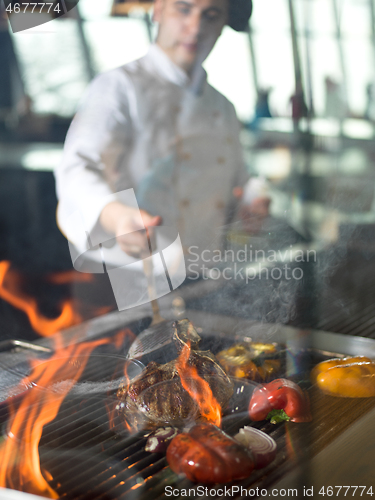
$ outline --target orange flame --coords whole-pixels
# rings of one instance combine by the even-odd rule
[[[73,309],[71,302],[65,301],[62,306],[62,310],[60,316],[55,319],[50,319],[42,316],[38,311],[38,306],[36,300],[23,294],[20,290],[20,277],[17,273],[10,271],[10,262],[6,261],[0,262],[0,297],[8,302],[13,306],[24,311],[27,315],[33,329],[42,336],[49,336],[62,329],[69,327],[82,321],[82,318]],[[7,287],[5,287],[5,280],[7,283]]]
[[[113,429],[116,426],[115,421],[116,413],[116,409],[115,405],[104,402],[107,413],[109,421],[109,429]]]
[[[55,284],[68,284],[74,281],[77,282],[92,282],[94,279],[92,274],[87,273],[83,273],[73,270],[58,272],[48,276],[48,282]]]
[[[81,376],[91,353],[97,346],[110,343],[112,339],[108,338],[77,344],[72,344],[66,347],[63,345],[61,336],[56,336],[55,341],[55,353],[47,362],[33,361],[32,366],[33,370],[31,376],[21,381],[20,386],[24,388],[26,384],[30,386],[30,380],[36,385],[27,391],[17,409],[10,405],[11,414],[8,434],[8,438],[0,447],[1,462],[0,473],[0,487],[6,487],[52,498],[58,498],[58,494],[51,487],[45,478],[51,479],[51,475],[46,470],[43,475],[41,468],[38,448],[44,426],[54,420],[65,397]],[[55,385],[59,382],[63,382],[58,385],[58,391]]]
[[[191,353],[190,341],[183,348],[176,363],[176,367],[183,387],[196,402],[200,410],[202,417],[208,422],[210,422],[220,427],[221,421],[221,406],[215,398],[207,381],[200,377],[196,368],[196,367],[189,365],[190,351]]]
[[[126,389],[124,390],[128,391],[130,384],[130,379],[127,372],[127,368],[125,365],[124,370],[124,380],[123,384]],[[133,433],[134,431],[134,430],[129,423],[125,420],[123,420],[122,423],[128,432]]]
[[[112,338],[112,343],[118,351],[124,343],[125,339],[129,339],[133,340],[136,338],[134,333],[129,329],[125,329],[120,331]],[[112,404],[105,403],[106,408],[109,421],[109,428],[111,429],[116,426],[115,419],[117,413],[115,405],[110,405]],[[124,370],[124,384],[128,389],[130,381],[127,371],[127,366],[125,363]],[[126,428],[130,431],[131,429],[129,425],[124,421]]]
[[[126,339],[133,341],[134,341],[136,337],[135,335],[130,329],[126,328],[126,329],[121,330],[114,335],[111,342],[115,347],[119,351],[123,344]]]

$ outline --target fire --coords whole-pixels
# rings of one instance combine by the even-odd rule
[[[85,282],[93,282],[93,275],[88,273],[81,273],[74,270],[68,270],[70,271],[65,271],[52,274],[48,277],[48,282],[55,284],[68,284],[74,281]]]
[[[21,278],[19,274],[10,270],[10,262],[3,260],[0,264],[0,297],[8,302],[13,306],[25,312],[29,319],[31,326],[36,332],[42,336],[49,336],[60,330],[82,322],[81,316],[74,311],[71,301],[65,301],[62,305],[61,315],[55,319],[46,318],[39,313],[37,303],[35,299],[26,295],[21,292]]]
[[[127,368],[125,365],[124,370],[124,379],[123,384],[126,388],[126,392],[129,389],[130,383],[131,382],[127,372]],[[129,433],[135,432],[134,431],[134,429],[132,429],[131,425],[125,420],[124,419],[122,423],[123,425]]]
[[[112,342],[116,349],[119,350],[123,344],[125,340],[129,340],[133,341],[136,338],[133,332],[129,329],[125,329],[120,331],[112,338]],[[116,406],[112,404],[105,403],[106,408],[109,421],[109,428],[112,429],[116,426],[115,419],[117,413]],[[130,381],[127,371],[127,366],[125,363],[124,370],[124,380],[123,382],[126,387],[129,387]],[[132,431],[130,427],[126,422],[125,425],[128,431]]]
[[[189,365],[189,359],[191,350],[189,341],[183,348],[177,361],[176,366],[183,387],[195,401],[200,409],[201,414],[206,420],[220,427],[221,421],[221,406],[215,398],[207,381],[200,377],[196,368],[196,367]]]
[[[35,386],[28,390],[16,410],[15,405],[10,405],[11,415],[8,430],[8,438],[0,447],[1,462],[0,473],[0,487],[6,487],[52,498],[58,498],[58,494],[48,483],[46,478],[51,479],[51,475],[46,471],[41,470],[38,448],[44,426],[54,420],[65,397],[81,376],[91,353],[98,346],[112,342],[111,338],[77,344],[63,345],[61,336],[57,335],[55,339],[55,354],[46,362],[32,361],[32,374],[20,382],[20,387],[30,386],[30,380]]]
[[[53,319],[45,317],[39,312],[37,303],[35,299],[25,294],[22,290],[22,276],[16,271],[11,269],[11,263],[3,260],[0,264],[0,297],[15,307],[26,313],[31,325],[35,332],[42,336],[49,336],[61,330],[75,325],[92,316],[92,310],[85,311],[80,309],[81,313],[77,312],[78,305],[73,306],[73,300],[66,300],[61,303],[61,313],[57,318]],[[93,275],[86,273],[82,273],[72,270],[52,274],[45,277],[45,282],[57,285],[61,285],[68,284],[72,282],[88,283],[93,281]],[[94,311],[94,316],[100,316],[110,311],[112,306],[104,306],[102,307],[96,307]]]
[[[112,343],[118,351],[121,348],[125,341],[125,340],[129,341],[130,340],[131,342],[135,340],[136,336],[135,335],[130,329],[126,328],[127,329],[121,330],[115,334],[112,338]],[[124,376],[127,376],[126,372]]]

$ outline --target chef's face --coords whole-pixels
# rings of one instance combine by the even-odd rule
[[[211,51],[227,20],[228,0],[155,0],[154,11],[154,20],[159,23],[157,43],[176,65],[188,73],[191,73],[195,64],[201,64]]]

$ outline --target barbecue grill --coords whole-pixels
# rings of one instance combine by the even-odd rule
[[[175,475],[169,468],[164,455],[145,452],[144,448],[146,440],[145,432],[130,434],[114,412],[111,421],[108,410],[116,405],[115,387],[105,387],[83,393],[73,390],[65,399],[55,419],[44,428],[39,448],[42,470],[48,471],[49,484],[61,498],[87,500],[102,499],[156,499],[165,497],[166,485],[178,491],[196,489],[200,486]],[[372,398],[355,401],[324,396],[311,389],[310,394],[314,418],[313,423],[301,424],[286,423],[274,425],[262,422],[254,424],[269,434],[276,440],[278,448],[277,457],[267,468],[256,471],[247,479],[230,485],[239,487],[232,498],[241,498],[255,491],[268,490],[288,484],[298,488],[319,482],[313,475],[315,464],[313,457],[321,457],[358,424],[374,413],[375,402]],[[283,375],[306,380],[310,364],[321,360],[340,349],[339,354],[364,354],[375,357],[375,340],[317,331],[308,332],[281,325],[271,325],[194,311],[187,311],[183,314],[202,329],[203,347],[216,352],[227,345],[246,337],[278,342],[288,348],[283,363]],[[136,310],[120,313],[116,312],[67,330],[62,335],[65,346],[76,341],[79,333],[80,341],[114,336],[120,328],[131,328],[136,334],[149,325],[151,319],[144,316],[144,310]],[[126,339],[116,356],[107,345],[95,350],[78,383],[88,383],[93,387],[104,380],[110,381],[116,360],[124,360],[130,341]],[[0,356],[3,375],[1,379],[14,382],[26,373],[28,356],[47,362],[52,343],[50,337],[33,343],[45,349],[45,353],[18,347]],[[245,409],[247,401],[238,396],[252,389],[243,381],[245,391],[237,386],[233,400],[223,419],[222,428],[233,436],[241,427],[250,423]],[[0,408],[0,419],[6,439],[11,439],[7,433],[9,405],[4,401]],[[171,314],[169,306],[162,314],[166,317]],[[2,386],[3,401],[6,389]],[[202,497],[211,497],[209,492]]]

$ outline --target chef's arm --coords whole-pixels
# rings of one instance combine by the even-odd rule
[[[103,228],[109,233],[115,235],[118,243],[122,250],[133,257],[139,257],[143,252],[148,250],[147,240],[144,233],[143,228],[149,229],[153,227],[161,224],[162,220],[160,216],[154,216],[143,210],[139,210],[123,204],[119,202],[115,201],[105,206],[102,211],[100,217],[100,222]],[[140,221],[139,214],[142,216]]]
[[[105,216],[106,228],[101,223],[101,214],[105,207],[112,202],[125,201],[119,199],[119,195],[115,193],[119,175],[127,175],[127,160],[132,148],[132,118],[130,114],[128,101],[129,85],[123,72],[112,71],[95,78],[86,93],[67,135],[62,159],[55,171],[57,191],[59,202],[57,214],[59,227],[81,254],[103,242],[109,246],[116,232]],[[122,183],[130,188],[134,187],[130,177]]]
[[[271,201],[265,180],[257,177],[250,177],[244,162],[243,149],[240,139],[240,126],[233,106],[231,105],[232,110],[228,122],[232,135],[232,142],[233,146],[232,155],[234,163],[237,167],[232,190],[235,201],[234,217],[231,217],[232,222],[236,222],[241,221],[243,229],[248,232],[257,233],[261,228],[264,220],[269,214],[269,209]]]
[[[247,203],[246,200],[243,200],[244,193],[244,189],[238,186],[233,189],[233,193],[236,198],[240,200],[242,208],[246,209],[247,212],[256,215],[262,216],[264,217],[269,215],[269,209],[271,201],[270,197],[264,193],[260,193]]]
[[[233,189],[233,194],[238,201],[238,217],[242,222],[243,229],[247,232],[252,233],[256,233],[260,231],[265,218],[270,215],[269,207],[270,209],[271,199],[265,191],[259,185],[258,179],[254,178],[249,180],[245,188],[238,186]],[[249,197],[249,191],[251,192]]]
[[[265,217],[269,215],[269,209],[271,201],[269,196],[263,187],[256,186],[252,188],[253,194],[249,197],[246,196],[246,185],[245,188],[238,186],[233,189],[233,193],[235,197],[239,200],[241,208],[246,209],[247,213]],[[258,184],[258,179],[251,179],[247,183],[251,185]]]

